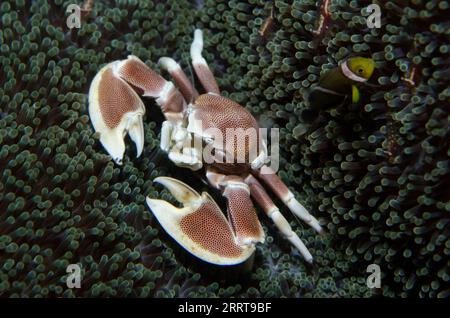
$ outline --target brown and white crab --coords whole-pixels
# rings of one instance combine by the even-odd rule
[[[206,93],[199,95],[179,65],[172,58],[164,57],[159,60],[159,65],[170,73],[176,85],[160,76],[135,56],[108,64],[101,69],[94,78],[89,91],[89,112],[95,131],[99,132],[101,143],[117,164],[121,164],[125,149],[124,137],[128,133],[137,146],[137,158],[141,155],[144,143],[143,118],[145,107],[138,94],[154,98],[167,119],[162,124],[160,146],[176,165],[194,170],[205,169],[207,179],[210,185],[220,190],[227,201],[227,218],[209,194],[205,192],[201,194],[179,180],[168,177],[158,177],[154,181],[165,186],[178,201],[183,204],[183,208],[178,208],[163,200],[147,198],[148,206],[166,232],[188,251],[202,260],[219,265],[231,265],[240,263],[251,257],[257,242],[264,242],[265,236],[251,199],[258,203],[282,233],[300,252],[308,262],[312,262],[313,257],[275,205],[260,181],[288,206],[291,211],[320,233],[322,229],[318,222],[295,198],[293,194],[267,164],[268,156],[267,146],[260,136],[257,121],[245,108],[221,95],[215,78],[201,54],[203,47],[202,31],[196,29],[190,51],[193,68]],[[255,130],[256,139],[238,135],[227,139],[226,129]],[[215,160],[205,161],[203,146],[209,147]],[[244,159],[239,161],[223,160],[230,157]],[[235,142],[243,139],[244,143],[239,148]],[[217,138],[221,133],[224,138]]]

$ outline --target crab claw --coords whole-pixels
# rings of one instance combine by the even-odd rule
[[[158,177],[154,181],[161,184],[167,188],[175,198],[179,202],[183,204],[183,208],[178,208],[163,200],[153,199],[147,198],[147,203],[150,209],[166,232],[184,248],[192,254],[201,259],[207,262],[219,265],[235,265],[243,262],[251,256],[255,249],[254,245],[239,246],[236,242],[236,238],[229,223],[215,202],[208,193],[204,192],[201,195],[184,183],[178,180],[167,177]]]
[[[117,164],[122,164],[123,156],[125,151],[124,136],[128,133],[136,145],[137,151],[137,158],[142,154],[144,139],[143,120],[142,118],[145,113],[145,108],[143,103],[137,94],[133,89],[126,81],[119,77],[118,72],[120,61],[116,61],[108,64],[101,69],[94,78],[90,87],[89,94],[89,115],[94,127],[95,131],[100,133],[100,141],[106,150]]]

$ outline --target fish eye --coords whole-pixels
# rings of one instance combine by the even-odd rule
[[[359,68],[358,71],[358,73],[362,74],[363,73],[363,69],[361,68]]]

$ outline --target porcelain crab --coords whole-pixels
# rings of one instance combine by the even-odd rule
[[[194,171],[204,169],[209,184],[220,190],[227,201],[227,218],[207,191],[200,194],[185,183],[171,177],[158,177],[153,181],[165,186],[183,207],[179,208],[163,200],[147,198],[147,204],[165,231],[190,253],[207,262],[219,265],[232,265],[241,263],[248,259],[255,250],[255,244],[266,239],[252,201],[251,197],[271,219],[284,236],[298,249],[307,262],[313,262],[313,257],[275,204],[263,186],[267,186],[291,211],[319,233],[323,231],[319,223],[296,199],[293,194],[268,164],[267,144],[260,138],[258,122],[246,109],[232,100],[222,96],[214,76],[202,54],[203,46],[203,31],[196,29],[190,51],[193,68],[206,93],[200,95],[177,62],[170,57],[162,57],[157,63],[173,77],[175,85],[151,69],[136,56],[130,56],[126,59],[112,62],[103,67],[95,76],[89,89],[89,115],[95,130],[100,134],[100,142],[116,163],[121,165],[125,149],[124,138],[127,132],[136,145],[138,158],[141,154],[144,144],[143,118],[145,107],[139,95],[153,98],[160,107],[166,119],[162,124],[160,146],[168,155],[169,159],[177,165]],[[226,129],[255,132],[252,138],[248,135],[227,136]],[[208,146],[214,160],[205,160],[205,150]],[[239,147],[238,141],[244,141]]]

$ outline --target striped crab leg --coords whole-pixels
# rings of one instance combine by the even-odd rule
[[[308,263],[313,263],[313,258],[311,254],[303,242],[298,236],[292,229],[289,223],[286,219],[281,213],[278,207],[274,203],[268,194],[258,180],[254,176],[250,174],[245,180],[248,185],[250,189],[251,195],[257,204],[261,207],[268,217],[270,217],[279,231],[283,234],[286,239],[290,241],[293,245],[301,254]]]
[[[203,31],[197,28],[194,32],[194,39],[191,45],[190,52],[193,67],[202,85],[207,92],[215,94],[220,95],[220,90],[217,83],[215,78],[207,63],[205,59],[202,55],[203,45]]]
[[[191,82],[186,75],[179,64],[173,59],[169,57],[163,57],[159,59],[158,64],[164,69],[168,71],[168,72],[175,81],[175,83],[187,102],[193,102],[198,96],[198,92],[193,86]]]
[[[317,219],[306,210],[300,202],[296,199],[294,195],[284,183],[276,174],[270,167],[264,165],[255,175],[267,185],[275,194],[278,198],[282,200],[285,205],[296,215],[310,226],[320,234],[322,234],[323,230]]]

